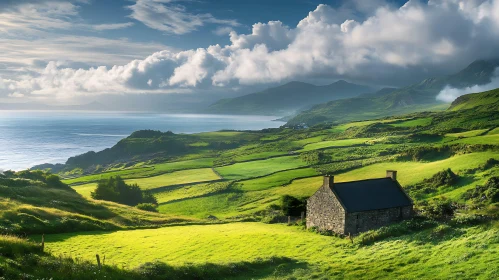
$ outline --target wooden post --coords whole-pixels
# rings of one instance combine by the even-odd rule
[[[288,225],[292,224],[291,223],[291,216],[288,216]]]
[[[304,214],[306,213],[302,212],[301,213],[301,222],[303,222],[304,218]]]
[[[41,247],[42,252],[44,252],[44,234],[42,234],[42,238]]]
[[[350,240],[353,245],[353,239],[349,231],[348,237]]]
[[[96,258],[99,270],[101,269],[101,264],[99,254],[96,254]]]

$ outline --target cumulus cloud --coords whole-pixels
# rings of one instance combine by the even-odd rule
[[[451,87],[452,86],[447,86],[442,90],[439,93],[436,98],[438,100],[449,103],[453,102],[454,100],[463,95],[467,94],[487,91],[499,88],[499,68],[496,69],[490,83],[483,85],[477,85],[460,89]]]
[[[235,20],[227,20],[215,18],[215,17],[208,13],[204,14],[196,14],[188,12],[185,6],[178,4],[179,0],[136,0],[136,3],[128,7],[133,13],[129,16],[151,28],[168,33],[178,34],[185,34],[196,30],[196,29],[209,23],[232,26],[237,26],[240,24]]]
[[[446,0],[422,2],[411,0],[399,8],[382,4],[365,19],[359,19],[347,9],[335,9],[326,5],[320,5],[294,27],[289,27],[278,21],[254,24],[250,34],[230,33],[231,44],[224,46],[215,45],[194,50],[178,51],[167,50],[153,53],[144,59],[138,59],[122,65],[84,69],[68,68],[53,62],[37,74],[28,76],[23,79],[4,81],[10,90],[29,95],[53,95],[59,97],[108,93],[174,92],[195,90],[210,87],[224,87],[228,88],[268,83],[311,77],[339,77],[354,80],[367,80],[390,84],[417,71],[427,71],[426,75],[432,74],[435,69],[455,70],[456,65],[462,67],[481,56],[486,57],[499,56],[499,0],[464,1]],[[187,14],[171,0],[138,0],[133,10],[135,17],[159,30],[179,34],[189,32],[203,24],[212,17]],[[177,16],[176,12],[184,12]]]

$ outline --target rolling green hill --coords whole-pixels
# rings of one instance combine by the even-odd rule
[[[454,111],[457,110],[473,109],[483,111],[495,111],[499,110],[499,89],[495,89],[487,92],[469,94],[458,97],[451,105],[449,109]]]
[[[61,174],[73,176],[60,181],[58,177],[41,171],[7,172],[0,176],[0,230],[4,233],[29,234],[27,239],[0,235],[0,278],[13,279],[20,275],[27,279],[297,279],[496,279],[499,275],[497,256],[499,249],[499,114],[496,90],[465,96],[457,100],[445,111],[416,113],[365,121],[316,126],[306,129],[281,128],[250,132],[218,132],[187,135],[146,131],[136,132],[107,151],[74,158]],[[305,229],[298,215],[287,225],[291,207],[286,201],[299,201],[298,210],[303,210],[303,200],[313,194],[321,186],[322,174],[333,174],[337,182],[383,177],[387,169],[398,169],[398,180],[415,202],[418,215],[413,219],[351,237],[339,236],[327,231],[319,232],[315,229]],[[118,175],[152,192],[158,201],[157,214],[118,204],[93,200],[86,197],[99,180]],[[78,172],[90,166],[100,166],[82,177]],[[100,269],[96,263],[96,254],[106,261]],[[45,234],[45,253],[40,247],[41,234]],[[171,151],[180,144],[183,149]]]
[[[281,116],[288,115],[300,110],[304,109],[314,104],[319,104],[328,101],[352,97],[371,92],[374,90],[369,87],[350,83],[341,80],[332,84],[323,86],[316,86],[311,84],[300,82],[291,82],[278,87],[270,88],[263,91],[229,99],[223,99],[211,105],[207,110],[208,113],[223,114],[259,114]]]
[[[322,122],[340,122],[369,119],[402,114],[419,111],[426,111],[434,109],[436,105],[441,104],[436,98],[437,94],[447,85],[456,88],[462,88],[489,83],[494,72],[495,68],[499,66],[499,60],[479,60],[472,63],[460,72],[444,77],[427,79],[419,83],[402,88],[381,96],[375,95],[331,101],[326,103],[317,105],[308,110],[301,113],[290,120],[287,125],[291,126],[303,124],[313,125]]]
[[[136,208],[115,203],[85,199],[71,188],[60,181],[57,176],[39,171],[22,171],[20,172],[8,172],[0,175],[0,234],[22,234],[68,232],[81,231],[110,230],[144,227],[157,227],[169,224],[191,222],[195,220],[188,218],[142,211]]]

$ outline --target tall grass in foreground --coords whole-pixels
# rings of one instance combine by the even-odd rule
[[[105,265],[105,258],[100,259],[101,263],[61,256],[57,257],[42,252],[41,246],[23,239],[11,236],[0,236],[0,279],[80,279],[84,280],[107,279],[140,280],[173,280],[194,279],[198,280],[209,279],[236,279],[242,275],[246,277],[263,277],[277,275],[292,266],[301,266],[293,260],[283,257],[274,257],[266,259],[258,259],[250,262],[244,261],[235,263],[215,264],[211,263],[199,264],[187,264],[179,266],[173,266],[157,261],[145,263],[133,269],[127,269],[113,265]]]

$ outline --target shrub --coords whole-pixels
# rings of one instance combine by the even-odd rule
[[[494,203],[499,202],[499,177],[491,177],[483,186],[477,185],[475,189],[469,190],[463,194],[462,193],[462,198],[466,200],[471,200],[477,203]]]
[[[300,155],[300,159],[310,165],[314,165],[322,163],[326,163],[328,160],[328,156],[322,151],[312,151],[310,152],[301,153]]]
[[[158,212],[158,211],[155,204],[149,203],[141,203],[137,205],[136,204],[136,208],[140,209],[141,210],[152,212]]]
[[[428,218],[438,220],[450,218],[454,215],[455,211],[458,207],[457,204],[445,198],[439,198],[431,200],[430,202],[424,203],[420,205],[420,210],[422,215]]]
[[[363,245],[371,244],[371,243],[391,237],[395,237],[431,228],[437,226],[437,222],[421,217],[414,217],[414,218],[394,224],[388,226],[382,227],[376,230],[371,230],[360,234],[355,240],[359,243]]]
[[[98,200],[105,200],[125,204],[130,206],[134,206],[140,203],[148,203],[157,204],[155,197],[151,194],[147,192],[143,192],[137,184],[130,185],[126,184],[124,180],[121,177],[117,176],[115,177],[111,177],[107,179],[99,181],[99,182],[95,190],[91,193],[91,197]]]
[[[270,224],[272,223],[285,222],[287,218],[283,214],[281,206],[274,204],[270,204],[265,210],[255,213],[256,216],[258,216],[261,222]]]
[[[450,186],[454,185],[457,181],[459,177],[449,168],[439,172],[435,174],[430,178],[428,178],[419,183],[415,185],[409,186],[406,189],[410,192],[411,196],[416,197],[420,197],[425,194],[433,193],[437,191],[439,187],[446,186]]]
[[[0,178],[0,184],[5,185],[12,187],[24,187],[31,186],[35,185],[47,188],[55,188],[69,190],[74,191],[71,187],[61,182],[60,177],[51,173],[40,170],[25,170],[20,172],[6,171]]]
[[[306,211],[306,199],[300,198],[300,199],[289,195],[285,195],[281,197],[281,208],[283,212],[284,215],[289,216],[301,216],[301,213]]]
[[[464,225],[468,226],[477,225],[487,221],[487,217],[482,215],[474,214],[465,214],[463,215],[459,215],[454,217],[451,221],[452,224],[457,226]]]

